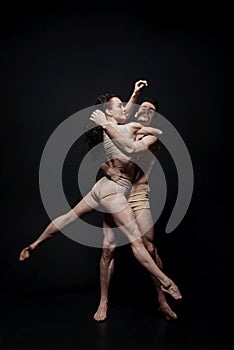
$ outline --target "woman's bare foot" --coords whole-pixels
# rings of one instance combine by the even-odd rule
[[[167,320],[176,319],[177,319],[177,316],[172,310],[168,304],[166,300],[159,302],[159,309],[164,315]]]
[[[177,299],[182,299],[182,296],[178,288],[175,283],[171,280],[170,279],[167,283],[167,285],[161,285],[161,289],[165,292],[171,295],[174,299],[179,300]]]
[[[101,303],[100,302],[98,309],[94,315],[94,318],[95,320],[101,322],[99,321],[104,321],[106,319],[107,315],[107,303],[105,302]]]
[[[30,251],[34,250],[30,247],[32,246],[29,246],[25,248],[21,251],[19,258],[19,261],[22,261],[30,257],[30,255],[29,251]]]

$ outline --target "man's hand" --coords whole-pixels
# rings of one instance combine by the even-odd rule
[[[120,170],[121,169],[116,168],[116,167],[114,168],[112,163],[111,161],[107,161],[107,162],[101,164],[101,167],[103,174],[113,181],[117,182],[118,181],[120,180],[122,174]]]
[[[112,180],[112,181],[117,182],[119,179],[120,181],[121,175],[122,175],[120,170],[116,168],[112,167],[108,168],[106,172],[106,176]]]
[[[102,111],[97,109],[93,112],[92,113],[90,119],[92,121],[97,125],[102,126],[109,123],[107,120],[106,116]]]

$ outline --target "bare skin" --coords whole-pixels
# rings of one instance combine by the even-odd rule
[[[146,249],[141,238],[141,235],[135,222],[134,221],[134,215],[130,207],[124,194],[116,194],[107,196],[100,200],[100,204],[94,199],[90,191],[74,208],[67,213],[53,220],[47,227],[39,237],[39,238],[30,245],[23,249],[20,254],[19,260],[22,261],[30,256],[29,251],[35,249],[44,241],[50,238],[64,227],[96,208],[101,204],[103,206],[110,212],[116,225],[121,228],[124,234],[128,237],[134,256],[154,277],[160,281],[162,289],[169,294],[176,300],[182,298],[181,294],[176,284],[159,269]],[[98,185],[101,181],[100,179],[97,183]],[[106,181],[112,181],[107,179],[106,179]]]
[[[151,213],[150,209],[143,209],[135,211],[136,218],[140,232],[147,232],[142,236],[143,242],[147,250],[160,269],[163,270],[163,265],[160,257],[154,244],[154,227]],[[163,313],[167,320],[173,319],[177,319],[177,316],[170,307],[167,302],[163,289],[157,279],[156,279],[151,275],[149,276],[152,278],[153,284],[157,292],[159,308]],[[147,227],[146,225],[147,222]]]
[[[30,246],[29,246],[27,247],[26,247],[22,250],[20,254],[19,261],[22,261],[28,258],[29,258],[30,254],[29,251],[34,249]]]
[[[177,300],[182,298],[181,294],[175,283],[160,270],[144,246],[139,230],[134,220],[134,215],[128,203],[124,194],[112,194],[102,198],[100,197],[98,203],[94,198],[91,190],[74,208],[67,213],[53,220],[36,240],[21,251],[19,260],[22,261],[30,257],[30,250],[33,250],[45,240],[54,236],[55,233],[62,230],[62,228],[76,220],[92,210],[97,208],[100,204],[106,208],[108,212],[112,213],[113,220],[118,227],[122,227],[122,230],[129,240],[134,256],[148,271],[151,274],[159,281],[163,290]],[[110,113],[118,113],[120,109],[122,118],[123,108],[120,102],[115,100],[113,103],[118,105],[110,108]],[[106,178],[103,178],[106,186],[103,186],[102,190],[109,186],[115,190],[116,184]],[[100,187],[102,179],[95,184]],[[117,162],[122,162],[119,158]],[[126,168],[126,163],[124,163],[124,167]]]
[[[111,228],[112,223],[110,222],[111,218],[106,218],[103,223],[104,235],[104,246],[102,255],[100,261],[100,276],[101,292],[101,296],[98,308],[94,315],[94,319],[99,322],[103,321],[107,318],[108,304],[108,292],[111,278],[113,274],[114,270],[114,252],[116,248],[115,236]],[[145,247],[150,254],[160,269],[162,270],[163,266],[160,258],[154,245],[153,241],[154,233],[153,225],[149,225],[152,220],[151,211],[148,209],[142,209],[135,212],[136,219],[140,232],[147,232],[142,236]],[[150,275],[157,292],[159,308],[162,312],[167,320],[177,319],[177,315],[170,307],[167,302],[164,292],[161,287],[160,282],[151,275]],[[146,227],[146,223],[151,228]]]
[[[120,124],[125,122],[131,115],[133,110],[139,94],[142,88],[148,85],[146,80],[138,80],[135,84],[133,92],[125,108],[125,111],[118,115],[119,119],[118,121]],[[43,233],[37,240],[22,250],[19,257],[19,261],[22,261],[30,257],[30,251],[32,251],[44,240],[43,237]],[[46,239],[52,237],[52,236],[54,232],[50,235],[48,232],[48,237],[46,237]],[[53,223],[51,223],[51,228],[53,225]],[[56,227],[54,229],[56,232]],[[119,175],[118,178],[119,180]]]
[[[110,280],[114,269],[114,252],[115,248],[114,235],[111,230],[111,226],[104,220],[104,247],[100,262],[100,273],[101,295],[98,308],[94,315],[94,319],[97,321],[103,321],[107,318],[108,302],[108,292]],[[161,260],[153,243],[154,231],[151,213],[149,209],[142,209],[134,212],[140,232],[147,232],[142,236],[145,247],[161,270],[163,268]],[[167,289],[162,288],[158,280],[151,275],[155,287],[157,291],[159,308],[164,313],[166,320],[177,319],[177,316],[170,307],[167,302],[164,292],[168,293]],[[147,128],[151,123],[154,113],[154,107],[149,103],[143,103],[138,112],[138,121],[145,126],[145,133],[138,133],[137,139],[140,140],[148,133]],[[158,145],[153,144],[150,149],[155,157],[146,157],[146,165],[144,168],[146,169],[146,173],[139,169],[135,184],[147,184],[148,180],[147,178],[150,174],[154,162],[159,150]],[[116,181],[120,175],[120,171],[117,169],[113,169],[109,164],[108,166],[103,168],[104,173],[107,173],[113,181]],[[124,136],[116,135],[120,138]],[[123,147],[126,145],[124,144],[119,146]],[[97,118],[95,114],[93,118]]]
[[[112,224],[111,217],[106,217],[103,223],[104,233],[105,233],[104,244],[103,252],[101,257],[100,262],[101,296],[98,308],[94,315],[94,320],[99,322],[103,322],[107,318],[108,304],[108,292],[110,281],[114,271],[114,254],[116,247],[114,232],[110,229]],[[177,319],[177,316],[172,310],[168,304],[166,298],[158,280],[151,276],[154,284],[157,291],[159,307],[159,310],[161,310],[167,320]],[[151,255],[153,259],[155,259],[158,266],[162,271],[162,263],[160,258],[152,241],[153,227],[142,237],[145,246]],[[142,228],[141,224],[143,225],[151,219],[151,213],[149,209],[145,209],[143,214],[141,209],[135,212],[137,224]]]

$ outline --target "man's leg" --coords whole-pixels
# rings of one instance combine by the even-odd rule
[[[160,269],[162,270],[163,267],[161,259],[158,254],[154,242],[154,226],[150,209],[139,209],[134,211],[134,212],[139,229],[140,232],[143,233],[142,238],[145,246],[147,250]],[[160,309],[168,320],[172,318],[176,320],[177,316],[171,309],[166,300],[165,294],[161,289],[159,281],[151,275],[153,283],[157,291],[159,307]]]
[[[99,305],[97,310],[93,317],[97,321],[103,321],[107,318],[108,302],[108,296],[110,281],[113,274],[114,268],[114,253],[116,246],[114,233],[111,227],[112,218],[109,214],[105,216],[103,222],[103,232],[104,234],[103,249],[100,261],[100,286],[101,292]]]

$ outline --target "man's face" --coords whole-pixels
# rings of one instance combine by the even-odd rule
[[[150,126],[155,115],[155,111],[156,111],[155,107],[152,103],[148,102],[143,102],[140,106],[136,114],[137,122],[141,123],[144,126]]]
[[[110,107],[108,110],[108,115],[109,115],[114,118],[117,123],[119,124],[123,124],[126,120],[125,109],[121,100],[117,97],[114,97],[110,99],[109,104],[110,102]]]

